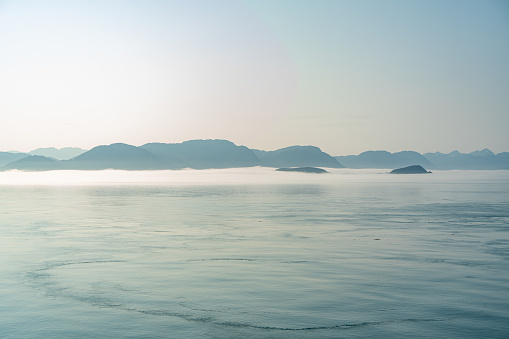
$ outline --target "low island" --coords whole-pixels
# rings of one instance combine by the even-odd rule
[[[327,173],[329,172],[325,170],[320,168],[312,167],[294,167],[292,168],[279,168],[275,170],[277,171],[294,172],[313,173]]]
[[[414,165],[406,167],[403,168],[395,169],[390,172],[392,174],[424,174],[431,173],[430,171],[426,171],[422,166],[418,165]]]

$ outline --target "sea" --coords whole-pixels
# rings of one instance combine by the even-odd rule
[[[331,169],[325,174],[279,172],[260,167],[239,169],[158,171],[98,171],[0,172],[0,338],[509,338],[509,171],[436,171],[432,174],[394,175],[385,170]]]

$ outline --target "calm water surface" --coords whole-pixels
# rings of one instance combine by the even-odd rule
[[[55,171],[42,173],[0,172],[0,338],[465,338],[509,338],[509,171],[452,171],[421,175],[390,175],[381,170],[338,170],[322,175],[276,172],[269,169],[254,168],[229,170],[136,172],[106,171],[93,172]]]

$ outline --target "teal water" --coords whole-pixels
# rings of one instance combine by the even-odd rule
[[[102,172],[0,173],[0,338],[418,338],[509,338],[509,171],[452,171],[421,175],[391,175],[378,171],[335,170],[327,175],[276,172],[263,169],[206,171]]]

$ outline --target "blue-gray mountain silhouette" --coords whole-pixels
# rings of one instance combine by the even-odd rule
[[[318,167],[341,168],[345,166],[352,168],[395,168],[416,165],[432,169],[509,169],[509,152],[495,154],[487,149],[466,154],[455,151],[448,154],[438,153],[425,153],[426,157],[416,152],[410,151],[398,152],[393,154],[385,151],[368,151],[358,155],[333,157],[314,146],[292,146],[272,151],[250,149],[244,146],[238,146],[228,140],[191,140],[186,142],[169,144],[163,143],[151,143],[138,147],[121,143],[98,146],[71,159],[58,161],[49,157],[33,157],[26,153],[0,152],[0,169],[42,170],[59,169],[98,170],[105,169],[148,170],[192,168],[197,169],[247,167],[260,166],[281,168],[302,167]],[[55,152],[53,148],[35,150],[32,152]],[[74,147],[66,150],[80,151]],[[57,151],[59,153],[66,148]]]
[[[405,167],[403,168],[395,169],[390,172],[392,174],[421,174],[432,173],[425,170],[422,166],[418,165],[413,165],[411,166]]]
[[[73,147],[67,147],[59,149],[52,147],[47,148],[39,148],[29,152],[29,154],[34,155],[38,155],[56,159],[59,160],[67,160],[75,157],[87,151],[81,148]]]
[[[34,155],[30,156],[27,156],[23,158],[10,163],[4,166],[4,169],[16,169],[28,171],[41,171],[62,169],[62,164],[55,160],[47,157],[41,156]]]
[[[320,148],[313,146],[292,146],[272,151],[268,151],[254,150],[260,160],[262,166],[269,167],[318,167],[343,168],[344,166],[338,162],[335,158],[324,152]]]
[[[12,152],[0,152],[0,167],[2,167],[10,163],[15,161],[26,157],[30,155],[26,153]]]
[[[327,173],[329,172],[325,170],[320,168],[312,167],[292,167],[290,168],[280,168],[276,169],[276,171],[293,172],[312,173],[322,174],[323,173]]]
[[[358,155],[342,156],[334,157],[346,167],[351,168],[374,168],[381,169],[396,168],[414,165],[420,165],[424,167],[433,169],[435,166],[431,162],[418,152],[410,151],[405,151],[393,153],[385,151],[367,151]]]
[[[66,168],[73,169],[89,170],[112,169],[137,170],[162,169],[166,168],[165,161],[146,150],[138,147],[122,143],[114,143],[116,144],[98,146],[70,160],[62,162]]]
[[[140,146],[140,147],[165,160],[170,168],[191,168],[196,169],[219,168],[248,167],[256,166],[260,165],[260,161],[252,150],[244,146],[238,146],[231,142],[226,140],[191,140],[180,143],[175,143],[171,144],[165,143],[151,143]]]
[[[507,152],[496,154],[485,148],[484,150],[472,152],[467,154],[456,151],[446,154],[438,152],[424,154],[425,157],[435,165],[437,169],[444,170],[462,169],[463,170],[492,170],[509,168],[509,153]]]

